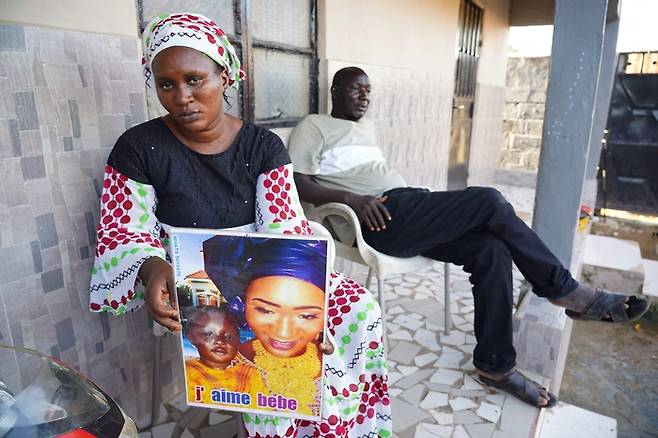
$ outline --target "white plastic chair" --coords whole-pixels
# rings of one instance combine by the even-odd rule
[[[378,282],[378,298],[383,316],[386,310],[384,294],[384,281],[387,276],[394,274],[401,274],[418,271],[431,265],[434,260],[421,256],[406,258],[395,257],[379,252],[373,248],[364,240],[359,220],[354,211],[347,205],[340,203],[328,203],[316,207],[313,211],[315,220],[323,221],[330,216],[337,216],[343,218],[353,229],[356,239],[356,246],[352,246],[352,242],[342,242],[334,235],[336,255],[369,267],[366,286],[370,287],[372,272],[375,271]],[[449,274],[449,264],[444,262],[444,277],[445,323],[445,335],[449,334],[451,328]]]

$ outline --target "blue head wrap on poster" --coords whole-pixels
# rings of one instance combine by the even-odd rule
[[[216,285],[227,300],[230,309],[244,327],[244,295],[249,284],[255,279],[271,276],[286,276],[296,278],[312,284],[324,291],[326,282],[327,241],[255,237],[225,236],[215,236],[203,242],[204,268],[209,277]]]

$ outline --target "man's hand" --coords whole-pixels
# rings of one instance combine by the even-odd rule
[[[378,198],[371,196],[363,196],[350,193],[345,199],[345,203],[353,209],[361,222],[371,231],[380,231],[386,229],[386,221],[391,221],[391,216],[384,204],[387,199],[386,196]]]
[[[182,325],[179,321],[179,315],[176,302],[173,270],[170,264],[158,257],[151,257],[144,262],[140,268],[139,275],[146,285],[145,298],[147,308],[152,318],[158,323],[171,331],[178,331],[182,329]]]

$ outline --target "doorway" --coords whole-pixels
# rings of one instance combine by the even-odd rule
[[[468,176],[468,167],[475,94],[476,77],[481,37],[483,10],[469,0],[462,0],[460,6],[457,43],[458,49],[456,68],[455,88],[453,100],[448,173],[448,190],[458,190],[466,187]]]

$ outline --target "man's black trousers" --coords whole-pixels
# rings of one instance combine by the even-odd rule
[[[439,261],[449,262],[462,266],[470,275],[469,279],[473,286],[475,314],[474,325],[477,345],[474,351],[474,365],[480,370],[491,373],[501,373],[509,370],[515,366],[516,353],[512,343],[513,330],[512,325],[512,263],[513,261],[540,297],[559,298],[574,290],[579,285],[541,240],[515,213],[513,208],[496,189],[481,187],[470,187],[461,191],[432,192],[425,189],[409,188],[392,189],[384,194],[389,198],[384,202],[392,217],[385,230],[377,232],[363,228],[365,240],[376,249],[387,254],[400,257],[423,255]]]

